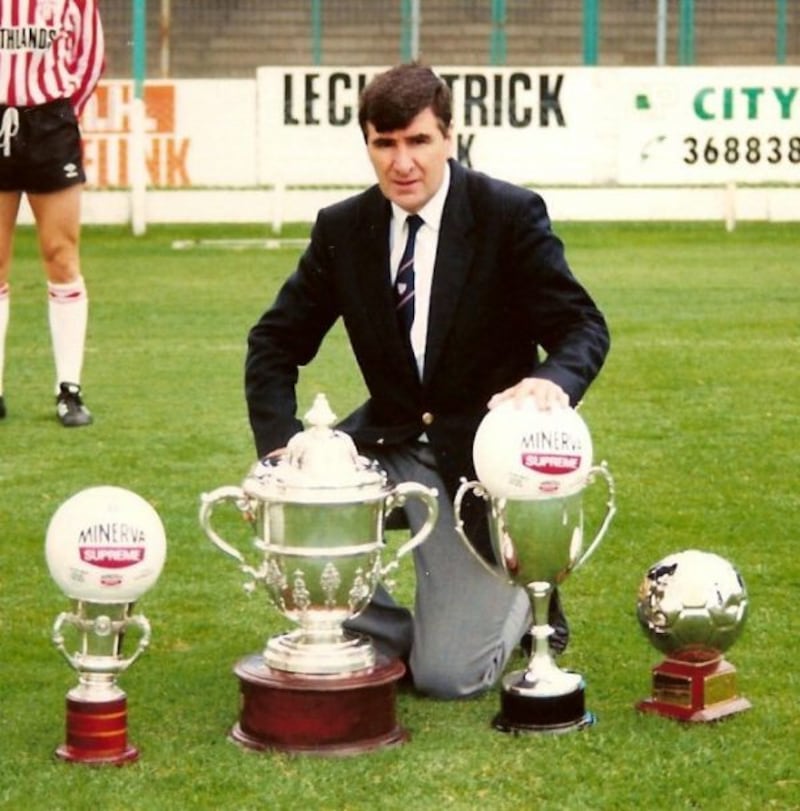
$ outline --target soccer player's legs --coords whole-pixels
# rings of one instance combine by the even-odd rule
[[[0,420],[6,416],[6,406],[4,388],[5,354],[6,340],[10,316],[10,288],[9,281],[11,260],[13,248],[15,224],[21,196],[19,192],[6,192],[0,191]],[[2,158],[0,158],[0,171],[2,171]]]
[[[57,417],[65,427],[88,425],[93,419],[82,399],[81,380],[88,315],[88,296],[80,265],[80,198],[84,176],[80,158],[79,133],[73,119],[53,115],[50,110],[48,115],[40,118],[31,157],[36,158],[28,198],[36,221],[41,255],[48,281],[48,311],[56,371],[55,384]],[[41,146],[48,141],[51,148],[43,151]]]

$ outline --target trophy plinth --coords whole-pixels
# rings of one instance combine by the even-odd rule
[[[102,764],[119,765],[137,760],[139,755],[138,748],[129,744],[127,736],[127,696],[120,688],[105,690],[106,697],[101,698],[79,685],[66,694],[66,729],[65,742],[57,747],[55,754],[60,760],[88,764]]]
[[[711,662],[692,663],[667,659],[652,669],[652,696],[636,704],[636,708],[643,712],[656,714],[682,721],[697,723],[715,721],[751,708],[750,702],[738,694],[736,683],[736,668],[723,657]]]
[[[579,687],[568,693],[555,696],[536,696],[527,693],[524,678],[512,683],[504,680],[501,695],[501,710],[493,719],[492,726],[501,732],[515,734],[531,732],[567,732],[582,729],[594,723],[594,715],[585,708],[585,682],[581,677]]]
[[[263,587],[274,607],[297,627],[269,639],[262,654],[245,657],[235,667],[242,694],[240,718],[229,736],[245,747],[259,751],[278,750],[321,755],[346,755],[404,742],[408,736],[395,720],[396,684],[406,670],[402,662],[379,656],[368,638],[347,632],[343,625],[366,609],[377,587],[399,565],[399,560],[428,537],[439,514],[435,491],[411,481],[393,485],[375,463],[359,455],[350,437],[332,428],[335,417],[322,394],[306,417],[310,427],[291,438],[284,453],[262,459],[252,468],[241,487],[223,486],[201,497],[200,524],[213,544],[238,562],[251,590]],[[231,501],[252,525],[260,558],[251,566],[244,554],[215,531],[210,521],[216,504]],[[385,515],[412,498],[420,499],[428,514],[421,528],[383,563]]]
[[[692,723],[711,722],[750,709],[751,703],[737,693],[736,668],[722,655],[737,639],[744,625],[748,608],[748,596],[743,580],[734,566],[720,556],[696,550],[688,550],[666,557],[649,569],[640,585],[637,601],[637,619],[652,645],[667,657],[651,670],[652,685],[651,696],[634,705],[640,711]]]
[[[395,711],[396,686],[406,670],[401,661],[377,655],[375,666],[343,675],[313,675],[277,670],[266,665],[260,655],[252,655],[241,660],[233,670],[241,683],[241,716],[229,734],[233,741],[248,749],[331,756],[352,755],[402,743],[408,739],[408,733],[398,724]]]

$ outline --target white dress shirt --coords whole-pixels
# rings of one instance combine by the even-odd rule
[[[450,181],[450,165],[446,165],[441,186],[424,207],[417,212],[424,222],[417,232],[414,253],[414,280],[415,284],[414,307],[414,318],[410,334],[410,340],[420,377],[423,375],[431,289],[442,215]],[[393,286],[407,239],[407,223],[408,212],[392,202],[392,221],[390,225],[390,260],[391,282]]]

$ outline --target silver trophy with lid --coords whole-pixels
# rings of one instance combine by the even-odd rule
[[[265,589],[273,606],[295,627],[268,639],[263,654],[250,657],[236,668],[246,694],[257,681],[259,688],[258,706],[265,704],[265,693],[280,692],[285,716],[287,695],[302,688],[315,694],[318,718],[320,702],[336,690],[337,724],[341,719],[342,692],[348,684],[361,693],[377,680],[395,683],[406,669],[402,663],[379,656],[369,638],[346,629],[343,624],[365,610],[380,582],[391,589],[390,576],[403,557],[428,538],[438,516],[437,492],[416,482],[392,483],[376,463],[359,454],[350,436],[333,428],[336,418],[324,394],[319,394],[305,417],[307,428],[290,439],[284,452],[261,459],[251,468],[241,486],[223,486],[201,496],[199,520],[207,536],[220,550],[235,560],[246,577],[247,590]],[[338,744],[326,739],[329,725],[307,741],[283,740],[293,736],[260,711],[250,712],[250,738],[242,733],[248,701],[235,738],[255,748],[318,749]],[[385,517],[414,497],[428,508],[424,526],[392,553],[386,550]],[[215,508],[225,502],[233,504],[248,521],[253,531],[252,548],[244,551],[215,531],[212,521]],[[343,744],[360,746],[359,736],[372,734],[356,731],[356,739]]]

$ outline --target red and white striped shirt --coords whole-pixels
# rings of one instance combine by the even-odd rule
[[[104,37],[96,0],[0,0],[0,103],[12,106],[35,106],[59,99],[69,99],[79,116],[104,69]]]

